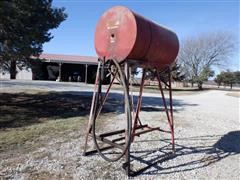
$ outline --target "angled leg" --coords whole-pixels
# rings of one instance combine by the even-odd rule
[[[127,176],[131,175],[130,174],[130,151],[131,141],[130,139],[130,143],[127,150],[126,149],[125,158],[125,162],[123,166],[125,170]],[[129,64],[126,62],[125,61],[124,68],[126,78],[127,94],[124,95],[128,97],[129,97]],[[126,127],[125,133],[125,137],[126,141],[127,141],[129,137],[128,128]],[[127,112],[127,107],[125,103],[125,115]]]
[[[171,80],[171,76],[169,76],[169,94],[170,98],[169,96],[170,102],[169,101],[170,111],[170,115],[169,112],[166,101],[165,97],[161,83],[160,76],[159,78],[159,74],[158,70],[156,74],[159,84],[159,88],[161,93],[164,106],[164,107],[168,121],[170,130],[171,132],[172,148],[173,153],[175,152],[174,139],[173,121],[173,116],[172,101],[172,97]],[[168,74],[170,75],[170,68]]]
[[[92,101],[90,113],[89,118],[86,134],[84,147],[83,154],[85,157],[86,153],[87,145],[89,134],[90,133],[91,133],[92,124],[94,111],[95,107],[93,106],[96,106],[96,94],[99,81],[99,77],[100,71],[101,62],[99,59],[98,66],[96,76],[95,84],[94,89]]]
[[[172,150],[174,154],[175,152],[175,144],[174,140],[175,142],[174,133],[174,127],[173,112],[173,106],[172,97],[172,93],[171,78],[171,69],[168,70],[168,74],[169,80],[168,78],[169,82],[169,99],[170,111],[171,127],[172,143]]]
[[[136,130],[137,124],[138,126],[139,117],[140,109],[141,111],[142,97],[143,91],[145,78],[146,74],[146,69],[143,69],[142,77],[140,86],[140,90],[139,94],[138,99],[136,110],[136,114],[135,114],[133,127],[132,132],[132,143],[134,140],[134,135]]]

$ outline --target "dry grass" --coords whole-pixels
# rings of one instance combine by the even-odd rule
[[[6,152],[12,150],[32,150],[36,148],[42,146],[40,145],[49,139],[47,138],[53,138],[58,136],[67,137],[63,135],[66,134],[79,130],[82,126],[82,130],[86,125],[86,117],[79,117],[75,118],[59,119],[54,121],[50,120],[46,120],[42,123],[36,124],[30,126],[24,127],[2,129],[0,132],[0,152]]]
[[[226,94],[226,95],[234,97],[240,98],[240,92],[230,92]]]
[[[27,92],[17,91],[0,93],[0,153],[12,152],[16,152],[16,151],[25,153],[35,149],[38,147],[44,146],[45,142],[56,137],[71,138],[67,135],[82,130],[81,134],[84,134],[87,125],[91,102],[91,96],[75,95],[58,92],[52,92],[32,90],[25,91]],[[113,106],[118,102],[112,101],[110,106],[107,102],[106,104],[110,107],[105,112],[108,117],[112,114],[110,113],[117,110]]]
[[[28,90],[20,89],[9,92],[4,92],[0,93],[0,152],[5,152],[13,150],[31,150],[42,146],[49,138],[53,138],[57,136],[61,136],[80,129],[85,129],[90,108],[91,97],[67,94],[59,92],[52,92],[32,89]],[[196,89],[189,89],[187,90],[181,89],[173,91],[173,95],[179,94],[179,95],[196,93]],[[159,92],[156,86],[146,87],[146,92]],[[114,104],[117,102],[112,102],[110,107],[116,110]],[[132,91],[138,91],[139,87],[134,86]],[[119,89],[119,85],[114,85],[114,89]]]
[[[41,147],[42,144],[50,138],[58,136],[68,137],[62,134],[68,134],[71,132],[76,131],[80,128],[84,129],[87,122],[86,120],[89,112],[91,97],[79,96],[54,92],[32,91],[27,90],[27,93],[21,92],[16,92],[0,93],[0,153],[11,151],[21,151],[32,150],[37,147]]]
[[[0,93],[0,128],[9,128],[22,127],[38,123],[42,123],[45,120],[54,120],[73,117],[83,116],[88,115],[90,109],[91,97],[89,96],[83,96],[68,94],[57,92],[46,92],[26,91],[28,92],[8,93],[10,92]]]

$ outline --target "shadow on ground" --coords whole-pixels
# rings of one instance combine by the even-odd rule
[[[41,119],[44,118],[48,120],[54,120],[73,117],[84,116],[88,115],[90,111],[92,96],[92,92],[78,92],[74,91],[58,92],[52,92],[26,93],[23,92],[19,93],[0,93],[0,128],[8,128],[21,127],[36,123],[42,123]],[[117,93],[111,93],[107,100],[102,112],[105,113],[115,113],[119,114],[124,112],[124,105],[123,96]],[[162,99],[157,97],[143,97],[142,111],[164,111],[163,106]],[[173,101],[174,107],[181,107],[177,109],[181,109],[187,106],[193,106],[197,104],[188,104],[182,101],[175,99]],[[137,100],[137,96],[133,96],[135,104]]]
[[[240,131],[232,131],[222,136],[218,135],[210,136],[203,136],[184,138],[176,139],[176,142],[181,141],[179,142],[189,141],[195,143],[199,141],[208,142],[207,144],[214,144],[207,146],[185,146],[180,144],[176,144],[176,151],[174,155],[171,152],[171,144],[169,143],[170,139],[158,140],[168,144],[159,149],[143,151],[132,151],[131,159],[132,163],[140,162],[145,166],[137,170],[131,172],[132,176],[136,176],[142,174],[149,175],[164,174],[168,174],[186,171],[194,170],[208,166],[221,160],[229,156],[236,155],[240,153],[240,145],[239,141],[240,137]],[[176,163],[170,163],[170,166],[166,166],[164,162],[170,161],[176,159]],[[186,160],[182,161],[179,158],[183,158]],[[140,156],[137,154],[141,154]]]
[[[65,118],[79,116],[84,116],[88,114],[90,108],[91,98],[90,96],[82,96],[58,92],[41,92],[36,94],[20,93],[0,93],[0,128],[11,127],[20,127],[28,125],[35,123],[41,123],[40,118],[48,118],[54,120],[61,118]]]

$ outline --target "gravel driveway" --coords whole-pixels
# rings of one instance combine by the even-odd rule
[[[131,164],[134,170],[147,169],[134,178],[139,179],[226,179],[239,180],[240,174],[240,135],[239,112],[239,98],[227,96],[226,92],[213,90],[194,95],[174,96],[175,139],[176,137],[176,155],[169,158],[165,158],[171,149],[170,141],[170,136],[164,133],[154,132],[143,135],[137,139],[132,145],[131,150],[133,156]],[[66,179],[128,179],[121,167],[124,160],[121,160],[115,163],[108,163],[97,155],[82,157],[82,151],[84,139],[84,134],[83,127],[77,132],[73,132],[67,135],[70,137],[67,141],[62,137],[49,140],[47,145],[30,153],[18,154],[9,155],[6,159],[2,159],[0,163],[0,179]],[[148,124],[155,125],[166,126],[168,123],[158,121],[159,117],[162,121],[165,117],[164,112],[150,111],[142,111],[141,115],[141,119],[147,119]],[[145,94],[143,105],[148,106],[157,107],[158,94]],[[14,165],[8,166],[11,162],[15,162]],[[84,91],[90,90],[86,88]]]

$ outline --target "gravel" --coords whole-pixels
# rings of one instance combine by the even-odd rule
[[[131,167],[136,171],[149,165],[151,166],[132,179],[225,179],[240,180],[240,147],[239,98],[229,96],[223,91],[213,90],[193,95],[179,96],[174,97],[174,114],[175,126],[176,152],[175,156],[169,155],[171,151],[171,140],[169,134],[158,132],[153,132],[137,137],[131,147],[132,160]],[[84,141],[84,132],[82,128],[77,132],[73,132],[69,135],[68,142],[62,137],[49,140],[46,145],[32,152],[21,154],[13,154],[0,161],[0,179],[99,179],[128,179],[122,168],[123,159],[117,162],[111,163],[105,161],[98,155],[82,156],[82,152]],[[141,111],[141,119],[153,126],[160,126],[164,128],[168,128],[164,113],[155,111]],[[144,107],[152,106],[158,109],[158,95],[154,94],[145,94],[143,103]],[[91,140],[88,147],[93,145]],[[109,125],[109,130],[112,126],[113,125]]]

